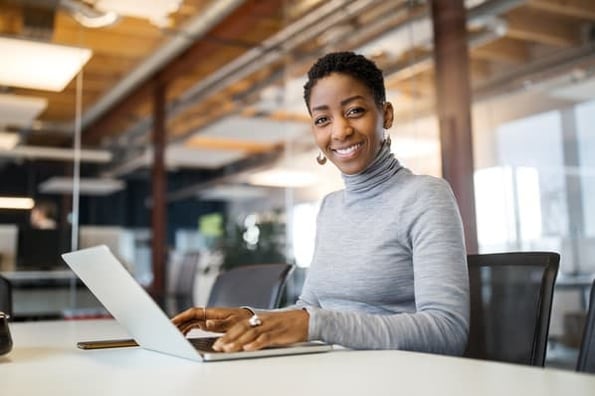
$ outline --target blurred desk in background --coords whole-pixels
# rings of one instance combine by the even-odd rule
[[[6,271],[0,273],[11,282],[13,293],[13,315],[15,321],[20,321],[46,319],[60,319],[66,317],[74,317],[79,313],[86,316],[93,316],[94,311],[98,314],[105,312],[99,302],[86,287],[82,284],[71,270],[11,271]]]

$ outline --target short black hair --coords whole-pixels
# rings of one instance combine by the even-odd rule
[[[358,80],[370,89],[376,103],[380,106],[386,101],[386,95],[382,71],[377,67],[375,63],[364,56],[350,52],[333,52],[325,55],[317,60],[313,65],[308,72],[308,80],[304,87],[304,99],[309,112],[310,110],[310,99],[311,91],[317,81],[329,75],[334,72],[339,73],[346,74]]]

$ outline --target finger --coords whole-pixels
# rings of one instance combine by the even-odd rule
[[[204,324],[203,330],[215,332],[225,332],[234,325],[238,321],[237,318],[229,317],[230,318],[219,320],[214,320],[208,319]]]
[[[244,350],[244,345],[252,342],[260,336],[261,329],[254,328],[250,328],[243,332],[237,337],[230,339],[219,341],[218,339],[218,345],[214,345],[214,348],[220,348],[218,350],[226,352],[235,352]]]
[[[231,310],[227,310],[227,316],[219,315],[220,319],[209,319],[206,321],[204,330],[218,332],[227,332],[231,328],[237,323],[245,319],[248,316],[244,313],[248,311],[241,309],[233,309]]]
[[[185,335],[193,329],[198,328],[200,328],[200,322],[188,322],[178,326],[178,329]]]
[[[217,341],[213,346],[215,350],[226,351],[226,352],[243,350],[244,345],[252,342],[262,334],[271,331],[275,326],[275,324],[269,324],[252,327],[247,320],[242,320],[232,327],[221,337]]]
[[[182,323],[196,321],[204,319],[204,312],[202,307],[194,307],[190,308],[175,316],[171,319],[174,324],[177,325]]]
[[[252,351],[262,349],[270,346],[281,345],[282,343],[278,341],[278,337],[282,334],[282,332],[276,331],[270,331],[259,334],[257,338],[250,342],[243,345],[243,350],[248,351]]]
[[[279,320],[279,314],[266,319],[262,321],[269,325],[265,332],[262,332],[255,340],[244,345],[244,350],[254,350],[261,349],[266,347],[284,345],[306,340],[307,336],[299,326],[292,325],[288,326],[286,320]],[[290,313],[286,313],[285,315],[290,315]]]

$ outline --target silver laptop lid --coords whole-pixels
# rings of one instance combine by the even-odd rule
[[[104,245],[98,246],[63,254],[62,257],[69,266],[114,317],[129,333],[136,341],[143,348],[193,360],[202,361],[201,356],[174,325],[154,301],[110,251],[108,247]]]

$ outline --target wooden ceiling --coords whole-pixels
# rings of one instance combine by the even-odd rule
[[[191,148],[245,151],[248,155],[277,149],[282,142],[259,142],[199,135],[201,130],[217,121],[233,115],[278,121],[308,122],[305,107],[300,111],[280,107],[263,111],[259,104],[265,90],[283,86],[284,82],[302,77],[313,60],[329,50],[355,50],[372,47],[383,40],[410,38],[412,44],[399,53],[391,53],[390,48],[379,45],[377,50],[370,54],[386,72],[388,89],[398,93],[398,112],[431,112],[434,104],[434,75],[431,55],[431,35],[424,43],[415,43],[415,22],[431,24],[426,2],[369,0],[348,1],[302,0],[255,0],[237,1],[214,27],[195,37],[186,37],[185,26],[208,14],[219,0],[185,0],[179,10],[171,15],[171,26],[160,28],[143,19],[123,17],[115,25],[97,29],[86,28],[79,24],[64,7],[55,6],[53,31],[49,39],[52,43],[86,47],[93,50],[93,56],[84,68],[82,81],[83,141],[87,147],[130,145],[146,146],[149,141],[155,85],[165,86],[167,102],[167,133],[170,141],[184,143]],[[595,13],[595,0],[526,0],[516,1],[490,0],[469,2],[476,6],[469,11],[471,76],[475,94],[487,96],[517,89],[529,79],[550,77],[578,70],[590,75],[595,67],[593,52]],[[70,145],[77,90],[75,78],[61,93],[9,87],[2,89],[7,93],[48,98],[47,108],[31,128],[18,128],[29,145]],[[182,53],[172,57],[106,106],[101,102],[158,50],[185,36],[189,43]],[[0,35],[12,37],[25,37],[23,14],[30,1],[0,1]]]

